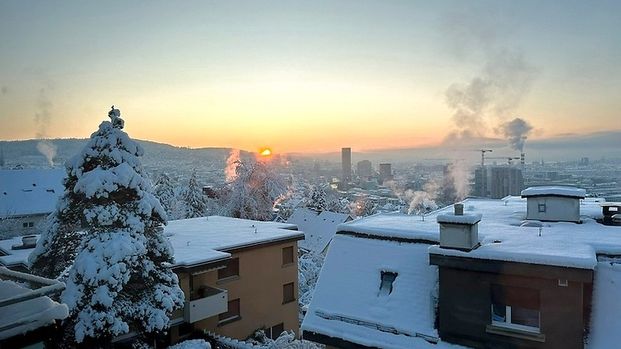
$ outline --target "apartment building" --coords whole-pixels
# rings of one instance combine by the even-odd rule
[[[522,195],[501,199],[467,199],[460,204],[434,211],[423,222],[420,217],[397,214],[376,215],[340,225],[327,254],[312,301],[302,324],[303,337],[336,348],[453,348],[457,345],[473,348],[615,348],[621,341],[621,322],[617,314],[621,308],[621,227],[599,223],[608,206],[599,198],[585,198],[582,190],[575,188],[541,187],[523,190]],[[535,218],[531,214],[531,207],[537,208]],[[538,209],[543,199],[546,210]],[[560,210],[556,205],[571,208]]]
[[[161,343],[174,343],[189,337],[193,332],[207,330],[221,335],[244,340],[258,329],[264,329],[269,336],[276,337],[284,330],[292,330],[299,335],[298,306],[298,287],[297,242],[305,237],[294,224],[256,221],[216,216],[170,221],[163,232],[173,246],[175,262],[172,267],[178,277],[186,298],[185,307],[172,314],[169,335],[161,339]],[[0,241],[0,264],[12,268],[23,270],[35,245],[27,245],[17,238]],[[133,333],[115,339],[116,347],[126,347],[131,341]]]
[[[245,339],[258,329],[265,329],[268,334],[276,337],[284,330],[292,330],[299,334],[297,294],[298,287],[297,242],[305,237],[293,224],[255,221],[216,216],[172,221],[164,229],[173,246],[176,255],[174,270],[179,277],[181,286],[187,296],[183,317],[181,313],[172,319],[174,325],[170,332],[172,343],[196,330],[206,330],[232,338]]]

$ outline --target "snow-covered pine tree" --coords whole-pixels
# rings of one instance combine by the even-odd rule
[[[184,202],[186,210],[185,213],[185,218],[192,218],[205,216],[207,213],[207,204],[204,196],[202,192],[202,188],[198,180],[198,176],[196,170],[194,170],[190,179],[188,186],[185,191],[183,197]]]
[[[236,163],[235,173],[236,175],[231,181],[227,183],[220,198],[223,215],[240,218],[267,221],[273,219],[273,209],[275,202],[287,192],[286,187],[277,175],[269,167],[269,161],[257,161],[252,159],[248,159],[243,161],[239,160]]]
[[[320,212],[326,210],[328,202],[327,201],[327,195],[326,191],[324,187],[320,185],[312,185],[310,189],[309,197],[307,202],[306,207]]]
[[[154,189],[154,194],[159,200],[167,215],[168,219],[172,219],[172,213],[176,205],[176,197],[174,187],[172,181],[170,177],[166,172],[161,173],[156,182]]]
[[[70,264],[65,290],[60,298],[70,308],[70,316],[65,325],[67,340],[72,339],[93,348],[106,343],[116,336],[133,331],[147,335],[167,329],[170,314],[183,305],[184,295],[178,285],[178,278],[169,267],[173,259],[171,245],[164,236],[162,226],[165,222],[165,213],[160,203],[152,193],[152,188],[139,159],[143,154],[143,149],[122,131],[124,123],[117,108],[108,112],[112,122],[103,121],[82,151],[69,161],[68,168],[70,176],[65,183],[66,193],[58,207],[51,226],[37,247],[38,257],[33,258],[33,266],[41,262],[43,257],[52,263]],[[72,245],[65,249],[69,256],[75,255],[75,260],[53,259],[57,254],[49,254],[51,248],[63,248],[59,243],[75,235],[71,229],[78,222],[82,234],[76,249]]]

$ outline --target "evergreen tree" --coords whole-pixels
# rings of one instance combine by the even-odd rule
[[[31,261],[41,273],[57,274],[68,268],[66,287],[60,298],[70,308],[70,317],[65,321],[66,339],[92,347],[105,345],[115,336],[134,331],[146,335],[164,331],[168,326],[170,314],[183,305],[184,295],[178,285],[178,278],[169,267],[173,261],[172,248],[163,234],[162,226],[165,222],[165,212],[152,191],[151,185],[138,157],[143,156],[143,149],[122,131],[124,123],[117,108],[109,112],[110,121],[102,122],[82,151],[68,162],[68,177],[65,183],[65,193],[51,218],[49,227],[39,242]]]
[[[320,185],[315,185],[311,187],[308,200],[307,199],[306,207],[320,212],[326,210],[328,205],[327,194],[324,188]]]
[[[177,201],[172,180],[168,174],[162,173],[158,178],[154,190],[154,194],[159,200],[167,215],[168,219],[174,219],[172,214],[177,204],[176,201]]]
[[[202,187],[198,181],[198,176],[196,170],[194,170],[191,177],[189,181],[189,185],[185,191],[183,196],[185,207],[185,218],[192,218],[205,216],[207,213],[207,205],[206,201],[202,192]]]
[[[243,160],[245,161],[237,160],[235,170],[235,175],[233,179],[227,183],[220,198],[223,215],[240,218],[267,221],[273,219],[273,208],[275,204],[286,192],[286,187],[277,175],[269,167],[269,161]]]

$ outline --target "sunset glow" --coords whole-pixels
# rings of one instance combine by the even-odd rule
[[[85,137],[107,116],[100,113],[113,103],[123,109],[127,129],[135,138],[188,147],[229,147],[251,151],[262,147],[266,139],[281,153],[333,152],[346,145],[358,150],[438,146],[454,131],[483,138],[501,138],[497,131],[501,123],[520,115],[534,126],[529,139],[546,139],[561,134],[582,134],[621,129],[618,119],[619,104],[621,47],[617,38],[619,3],[595,8],[586,2],[567,6],[497,2],[468,4],[458,1],[424,4],[415,1],[360,3],[346,0],[326,6],[308,2],[261,3],[191,2],[181,7],[162,1],[153,6],[138,2],[105,6],[92,3],[63,4],[7,2],[0,5],[0,51],[7,54],[0,56],[0,140]],[[579,36],[571,23],[587,12]],[[572,45],[565,45],[566,34],[573,38]],[[530,21],[516,21],[516,12]],[[607,48],[592,56],[593,48]],[[472,110],[481,115],[462,115]]]
[[[261,150],[260,155],[263,157],[268,157],[272,155],[272,152],[270,148],[263,148],[265,149]]]

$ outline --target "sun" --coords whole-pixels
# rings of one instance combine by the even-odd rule
[[[271,149],[266,147],[260,150],[260,155],[263,157],[268,157],[272,155],[272,153]]]

